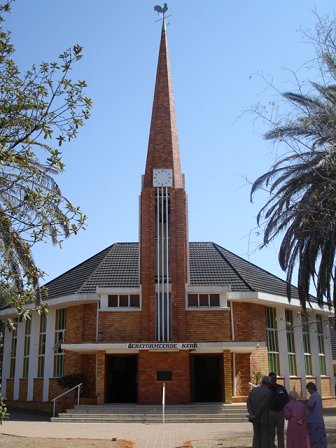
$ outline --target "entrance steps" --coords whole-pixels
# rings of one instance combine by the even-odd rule
[[[131,422],[138,423],[163,423],[162,408],[160,405],[115,404],[105,404],[103,405],[80,405],[59,414],[58,417],[51,418],[51,422],[86,423],[127,423]],[[183,405],[166,405],[165,410],[165,423],[222,423],[247,422],[247,410],[245,404],[204,403],[191,403]]]

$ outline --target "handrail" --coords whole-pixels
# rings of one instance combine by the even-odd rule
[[[251,389],[257,387],[258,387],[258,386],[250,382],[248,383],[251,388]]]
[[[55,417],[56,411],[56,400],[61,397],[67,394],[73,390],[77,388],[78,388],[77,401],[77,405],[79,405],[80,400],[80,396],[81,386],[84,384],[82,383],[81,383],[77,385],[68,390],[63,393],[59,395],[50,401],[53,401],[53,417]]]
[[[162,396],[162,422],[165,423],[165,383],[163,383]]]

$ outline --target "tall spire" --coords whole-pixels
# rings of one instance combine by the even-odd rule
[[[148,148],[145,174],[143,187],[152,187],[152,170],[158,168],[173,169],[173,187],[178,188],[183,188],[183,181],[181,172],[178,139],[173,94],[168,52],[165,24],[163,20],[158,62],[152,114],[151,124]]]

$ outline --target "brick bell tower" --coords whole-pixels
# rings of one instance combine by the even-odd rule
[[[188,278],[187,196],[184,187],[184,178],[181,172],[177,131],[165,25],[163,20],[159,53],[155,88],[148,148],[145,172],[140,199],[140,281],[142,289],[142,314],[141,325],[143,341],[182,341],[185,336],[185,288]]]

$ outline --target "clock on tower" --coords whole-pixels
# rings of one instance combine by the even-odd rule
[[[153,187],[171,187],[172,185],[172,169],[153,169]]]

